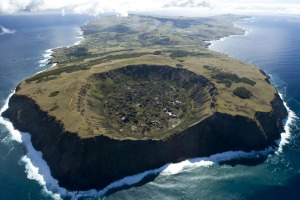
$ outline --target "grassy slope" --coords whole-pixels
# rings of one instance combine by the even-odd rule
[[[88,125],[86,117],[84,117],[77,111],[76,106],[79,91],[82,86],[88,83],[88,77],[92,74],[106,71],[128,65],[137,64],[148,64],[167,65],[175,67],[180,64],[185,68],[206,77],[214,82],[219,91],[217,98],[217,104],[216,111],[253,118],[256,111],[267,112],[271,110],[270,102],[274,97],[275,90],[273,86],[265,82],[265,78],[256,67],[242,63],[225,55],[207,50],[204,42],[233,34],[242,34],[241,30],[232,26],[232,21],[239,18],[232,16],[223,16],[211,18],[183,18],[171,19],[135,16],[124,18],[110,17],[90,22],[83,27],[85,39],[81,45],[56,50],[52,62],[59,62],[57,66],[43,72],[20,84],[20,90],[16,93],[26,95],[37,101],[41,108],[63,122],[66,130],[76,132],[82,137],[91,137],[100,134],[104,134],[110,130],[105,129],[97,130],[93,129]],[[234,83],[228,87],[212,78],[213,71],[203,67],[207,65],[213,67],[223,72],[229,72],[256,82],[254,86],[243,83]],[[253,97],[243,100],[233,95],[232,91],[239,86],[244,86],[253,93]],[[190,56],[171,58],[170,54],[176,49],[193,52]],[[60,91],[56,96],[48,97],[53,91]],[[153,55],[153,51],[162,51],[162,55]]]

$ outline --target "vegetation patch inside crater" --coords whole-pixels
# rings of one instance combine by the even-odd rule
[[[177,88],[176,86],[163,82],[156,82],[147,81],[143,82],[131,82],[117,88],[106,95],[103,108],[106,116],[114,126],[118,127],[120,131],[123,131],[135,133],[136,132],[145,134],[160,131],[166,131],[169,129],[175,128],[186,116],[188,111],[188,103],[186,94],[184,89]]]

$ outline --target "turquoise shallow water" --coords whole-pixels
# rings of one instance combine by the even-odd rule
[[[300,77],[300,37],[300,18],[292,17],[258,17],[236,25],[251,31],[245,36],[235,36],[213,43],[211,49],[223,52],[231,56],[256,65],[266,71],[272,77],[271,81],[278,89],[289,107],[295,113],[294,118],[290,123],[289,130],[289,143],[282,146],[282,151],[266,156],[265,152],[254,152],[247,154],[240,152],[229,152],[209,158],[202,158],[186,161],[180,164],[167,166],[163,169],[156,171],[155,176],[148,177],[144,182],[108,192],[110,193],[104,199],[300,199],[300,192],[297,188],[300,184],[300,141],[299,120],[295,117],[300,115]],[[68,46],[77,41],[78,32],[73,29],[87,20],[74,16],[65,19],[59,16],[44,16],[37,19],[33,18],[25,20],[32,23],[23,23],[25,18],[17,17],[0,17],[0,25],[17,30],[14,35],[0,35],[0,103],[2,108],[8,96],[20,81],[48,66],[39,61],[45,58],[45,50],[59,46]],[[49,199],[56,198],[45,190],[44,183],[34,174],[25,155],[25,148],[17,142],[13,140],[6,126],[0,124],[0,199]],[[251,157],[243,162],[223,162],[240,155]],[[135,182],[140,177],[132,177],[125,180],[125,182]],[[89,196],[96,196],[96,191],[84,193]],[[53,188],[55,193],[60,191],[48,183],[48,188]],[[82,199],[99,199],[104,197],[86,197]],[[25,133],[22,140],[28,140]],[[39,155],[32,150],[32,156]],[[75,196],[75,192],[70,194]]]

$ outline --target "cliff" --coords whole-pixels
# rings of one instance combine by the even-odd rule
[[[9,118],[17,129],[31,134],[33,146],[38,150],[43,152],[43,157],[47,162],[51,170],[52,176],[59,181],[60,186],[64,187],[70,190],[84,190],[93,188],[100,189],[117,180],[129,175],[133,175],[148,170],[158,168],[167,163],[172,162],[178,162],[188,158],[206,156],[213,154],[231,150],[242,150],[246,151],[262,149],[269,145],[274,145],[274,140],[279,138],[283,128],[281,122],[286,117],[287,113],[282,101],[276,94],[272,102],[272,111],[268,113],[257,113],[256,116],[257,121],[241,116],[233,116],[226,114],[216,112],[201,122],[179,133],[162,140],[118,140],[112,139],[106,136],[99,136],[92,138],[81,138],[75,133],[65,131],[62,123],[41,110],[37,104],[31,99],[25,96],[15,95],[11,97],[9,104],[9,109],[3,113],[4,117]]]

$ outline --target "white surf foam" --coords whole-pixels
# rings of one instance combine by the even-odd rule
[[[35,150],[32,145],[31,141],[31,137],[29,133],[21,133],[22,137],[22,141],[24,145],[26,148],[26,155],[21,158],[21,160],[25,165],[25,171],[27,174],[27,178],[32,180],[36,180],[43,188],[44,193],[53,197],[56,199],[61,199],[61,194],[65,194],[68,192],[64,189],[59,187],[58,185],[58,181],[54,179],[51,175],[50,169],[49,168],[45,160],[43,160],[41,152]]]
[[[60,199],[61,195],[54,192],[58,189],[60,190],[62,194],[66,194],[66,190],[63,190],[63,188],[59,188],[57,180],[53,179],[51,175],[50,170],[47,164],[42,158],[42,153],[35,150],[32,145],[29,133],[22,133],[14,128],[11,122],[7,119],[2,117],[1,115],[8,107],[9,98],[15,93],[13,91],[9,96],[0,111],[0,123],[6,126],[10,133],[10,140],[16,141],[23,144],[27,150],[25,155],[21,158],[21,162],[25,163],[25,170],[28,179],[35,180],[40,184],[43,188],[44,193],[50,195],[56,199]]]
[[[289,143],[289,140],[291,136],[291,126],[295,121],[295,120],[299,119],[293,111],[288,107],[286,102],[283,101],[283,103],[286,108],[288,112],[288,115],[284,122],[283,123],[285,132],[281,133],[281,138],[277,141],[278,145],[278,151],[277,149],[276,154],[282,153],[283,151],[283,146]],[[284,100],[283,98],[283,94],[279,93],[281,99]]]
[[[79,40],[73,44],[75,45],[78,45],[82,43],[84,41],[83,32],[81,29],[82,28],[76,27],[78,28],[74,28],[74,29],[78,35],[76,38],[77,39]]]
[[[47,49],[42,55],[42,59],[39,61],[38,62],[40,68],[45,67],[49,64],[50,59],[52,58],[52,54],[54,53],[53,49],[51,49]],[[77,41],[72,45],[78,45],[82,42],[84,41],[83,32],[79,27],[75,28],[74,29],[77,35],[76,39],[78,39],[78,41]],[[57,63],[54,63],[50,66],[48,66],[49,68],[55,66],[56,66]],[[59,48],[63,48],[61,47],[58,47],[54,48],[54,49]],[[68,49],[71,46],[67,46]],[[37,73],[43,72],[41,71]]]
[[[176,174],[181,172],[186,169],[190,168],[199,167],[208,167],[214,164],[217,164],[221,162],[228,161],[236,159],[249,158],[258,158],[262,156],[265,156],[275,151],[275,147],[269,147],[264,150],[258,151],[245,152],[243,151],[230,151],[212,155],[213,156],[207,157],[202,157],[190,159],[184,161],[179,163],[171,164],[167,165],[165,170],[162,171],[162,174],[165,175],[172,174]]]
[[[43,67],[47,66],[49,62],[52,57],[53,51],[53,49],[47,49],[47,51],[46,49],[42,55],[42,58],[39,62],[38,60],[39,67]]]
[[[11,138],[16,141],[20,143],[22,142],[21,135],[19,131],[14,128],[12,123],[7,119],[3,117],[2,118],[2,113],[6,110],[8,109],[9,105],[8,105],[10,97],[14,94],[15,91],[13,91],[8,97],[5,102],[4,106],[0,109],[0,123],[6,126],[6,127],[9,131],[11,135]]]

